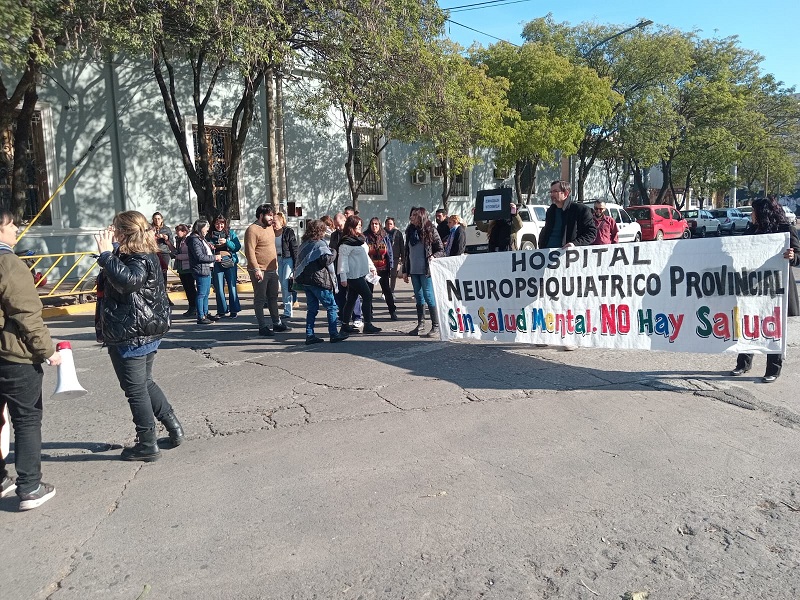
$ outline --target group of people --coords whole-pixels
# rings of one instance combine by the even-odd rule
[[[439,336],[439,324],[430,271],[431,261],[460,250],[463,231],[458,220],[439,218],[439,227],[433,225],[425,208],[413,207],[404,234],[396,228],[394,218],[371,219],[366,231],[352,206],[333,217],[309,221],[299,244],[281,213],[275,213],[271,205],[263,204],[256,209],[256,220],[246,229],[243,246],[254,291],[254,307],[261,336],[291,329],[284,321],[291,317],[294,301],[291,281],[305,292],[307,307],[305,326],[306,345],[325,341],[314,332],[320,306],[326,309],[330,343],[343,341],[358,330],[353,319],[360,303],[364,334],[381,332],[374,324],[373,289],[379,283],[391,318],[396,320],[395,283],[398,273],[412,284],[418,322],[411,335]],[[182,444],[185,435],[174,409],[152,376],[158,346],[172,323],[166,286],[165,261],[174,260],[199,324],[214,322],[208,311],[208,294],[212,281],[217,291],[217,316],[235,317],[241,308],[236,289],[237,254],[242,245],[224,217],[176,226],[174,239],[159,213],[150,222],[138,211],[119,212],[112,226],[96,235],[99,267],[96,337],[107,349],[111,363],[128,402],[136,432],[135,444],[122,450],[121,459],[151,462],[161,457],[156,435],[156,421],[164,425],[172,448]],[[1,498],[17,493],[22,511],[36,508],[55,495],[55,486],[41,481],[42,364],[59,365],[61,358],[42,319],[42,304],[27,267],[13,252],[18,230],[10,212],[0,209],[0,428],[4,407],[8,407],[15,433],[16,481],[8,475],[4,457],[0,457]],[[566,248],[594,243],[602,224],[601,206],[592,215],[588,207],[569,201],[569,184],[560,180],[551,184],[551,202],[539,241],[541,248]],[[790,232],[790,246],[782,255],[793,266],[800,266],[800,242],[793,227],[789,226],[781,208],[769,199],[754,200],[749,234]],[[516,214],[504,223],[486,223],[493,250],[511,249]],[[770,353],[763,382],[775,381],[781,370],[782,356]],[[740,354],[731,375],[740,376],[751,369],[753,354]],[[796,285],[790,285],[788,315],[800,315]],[[431,329],[426,333],[424,307],[428,307]],[[229,287],[228,303],[223,295],[223,284]],[[282,312],[278,302],[279,289],[283,289]],[[267,307],[271,321],[267,322],[263,308]]]

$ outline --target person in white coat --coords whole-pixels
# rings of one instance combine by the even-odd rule
[[[347,290],[347,297],[340,317],[342,325],[341,332],[346,333],[357,333],[359,329],[349,324],[351,319],[357,298],[361,295],[362,303],[362,310],[364,322],[363,333],[368,334],[380,333],[381,329],[373,325],[373,295],[370,283],[378,281],[378,275],[375,267],[369,257],[367,244],[362,232],[362,221],[357,215],[350,215],[345,223],[338,249],[339,256],[338,265],[338,274],[341,286]]]

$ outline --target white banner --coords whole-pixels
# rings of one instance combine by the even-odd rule
[[[469,255],[431,260],[431,271],[443,340],[467,338],[493,341],[626,349],[644,349],[709,353],[732,352],[785,353],[788,286],[796,283],[789,280],[789,264],[781,255],[789,245],[789,233],[766,235],[667,241]]]

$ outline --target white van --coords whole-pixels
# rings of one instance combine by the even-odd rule
[[[603,201],[605,205],[605,214],[612,217],[617,224],[620,243],[625,242],[640,242],[642,239],[640,224],[628,214],[623,207],[615,203]],[[595,200],[587,200],[585,203],[593,210]]]

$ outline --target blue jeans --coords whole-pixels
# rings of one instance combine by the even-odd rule
[[[326,309],[327,313],[329,336],[337,336],[337,328],[336,323],[338,316],[338,308],[332,291],[317,286],[309,285],[305,285],[307,307],[306,324],[306,337],[310,337],[314,336],[314,326],[319,309],[320,304]]]
[[[417,305],[427,304],[429,308],[435,308],[436,304],[433,290],[432,279],[429,275],[419,275],[414,274],[410,275],[413,287],[414,298]]]
[[[224,290],[225,283],[227,283],[229,293],[230,307],[231,314],[240,312],[240,303],[236,287],[237,281],[237,269],[236,265],[227,269],[222,268],[219,263],[215,263],[213,269],[213,282],[216,299],[217,311],[220,315],[228,313],[228,304],[225,297]]]
[[[0,359],[0,427],[3,420],[3,409],[7,404],[14,431],[14,447],[17,477],[17,494],[28,493],[37,489],[41,481],[41,430],[43,406],[42,401],[42,387],[43,371],[41,365],[11,363]],[[7,475],[5,460],[0,456],[0,480]]]
[[[289,279],[293,272],[294,263],[292,258],[282,258],[278,257],[278,273],[282,295],[283,307],[283,317],[288,318],[292,317],[292,312],[293,296],[289,286]]]
[[[197,313],[197,319],[199,320],[205,317],[208,313],[208,303],[211,284],[211,276],[200,276],[195,274],[195,278],[197,293],[196,303]]]

